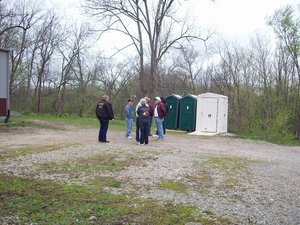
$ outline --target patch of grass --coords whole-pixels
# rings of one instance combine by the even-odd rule
[[[65,173],[74,175],[83,173],[86,174],[90,173],[113,172],[117,172],[122,170],[131,165],[136,165],[139,161],[139,159],[133,156],[126,156],[122,158],[117,154],[111,153],[101,153],[103,154],[98,154],[88,158],[79,158],[75,160],[71,161],[53,162],[39,165],[40,168],[46,170],[50,173]]]
[[[187,191],[187,186],[185,184],[178,182],[176,182],[168,180],[166,181],[162,181],[159,185],[160,188],[165,189],[171,190],[177,192],[182,193],[186,193]]]
[[[255,160],[250,159],[246,157],[238,157],[230,156],[214,155],[212,156],[210,155],[205,157],[200,160],[195,162],[194,167],[199,171],[195,175],[187,177],[194,185],[196,190],[201,193],[208,193],[212,187],[217,187],[218,190],[231,192],[232,190],[237,188],[241,186],[244,182],[249,182],[248,171],[248,167],[252,164],[261,163],[261,161]],[[243,190],[239,188],[240,191]]]
[[[213,224],[232,224],[230,220],[213,213],[208,214],[201,212],[198,208],[182,205],[174,205],[167,203],[161,203],[148,200],[139,200],[133,196],[115,195],[101,191],[98,186],[81,186],[61,184],[46,180],[24,179],[16,177],[8,177],[0,174],[0,197],[2,204],[0,204],[0,224],[6,224],[9,222],[11,224],[152,224],[164,224],[169,225],[177,224],[198,223],[206,225]]]
[[[249,165],[254,163],[258,163],[259,161],[250,159],[245,157],[225,156],[208,156],[205,161],[204,163],[212,167],[221,170],[219,171],[230,172],[235,172],[242,169],[246,168]]]
[[[195,189],[199,192],[204,194],[208,193],[208,192],[213,185],[214,181],[213,177],[211,172],[204,170],[200,171],[197,173],[199,174],[187,176],[187,178],[189,181],[189,183],[192,183]]]
[[[0,149],[0,160],[3,160],[7,158],[12,158],[22,156],[29,154],[45,152],[51,151],[55,151],[60,149],[69,147],[73,146],[77,146],[80,144],[60,144],[58,145],[54,145],[36,146],[26,146],[18,148],[2,149]]]
[[[265,138],[263,132],[256,132],[254,133],[246,133],[238,134],[237,137],[243,139],[247,139],[256,140],[265,141],[276,144],[280,145],[293,146],[300,146],[300,140],[297,140],[293,134],[289,134],[281,135],[277,133],[272,133],[267,137],[269,138]]]
[[[6,123],[0,123],[0,130],[6,131],[5,130],[5,129],[10,128],[25,127],[29,125],[23,120],[19,120],[15,119],[14,120],[10,120]]]
[[[26,115],[12,116],[12,120],[22,121],[23,124],[29,124],[31,123],[26,120],[31,119],[33,119],[46,121],[61,122],[77,125],[85,127],[92,127],[96,128],[100,126],[99,121],[96,117],[82,117],[66,115],[60,116],[54,116],[46,114],[30,114]],[[110,121],[109,125],[109,129],[120,131],[125,131],[126,127],[126,121],[119,119],[115,119],[114,122]]]
[[[121,181],[115,180],[110,180],[112,181],[108,182],[107,186],[110,187],[116,188],[120,188],[121,186]]]

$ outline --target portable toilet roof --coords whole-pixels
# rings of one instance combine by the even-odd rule
[[[196,127],[196,131],[192,134],[209,135],[213,135],[223,133],[227,133],[228,113],[228,97],[226,96],[213,93],[204,93],[197,96],[197,108]]]
[[[0,120],[5,120],[5,122],[7,122],[10,114],[9,99],[9,84],[8,86],[9,78],[9,50],[0,48]]]
[[[179,118],[180,100],[182,98],[181,96],[176,94],[173,94],[164,98],[167,104],[168,110],[168,112],[165,118],[165,125],[167,129],[178,129]]]
[[[189,131],[194,131],[195,129],[196,123],[197,103],[197,97],[196,95],[188,94],[190,95],[183,96],[180,101],[180,105],[179,122],[179,128],[180,130]]]

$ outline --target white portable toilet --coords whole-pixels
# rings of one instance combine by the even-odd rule
[[[10,115],[9,100],[9,90],[8,86],[9,78],[9,65],[8,67],[9,61],[9,50],[3,49],[0,48],[0,120],[5,120],[5,122],[7,122]]]
[[[196,126],[196,130],[192,134],[199,135],[213,135],[227,132],[228,114],[228,97],[226,96],[213,93],[204,93],[197,96],[197,103]]]

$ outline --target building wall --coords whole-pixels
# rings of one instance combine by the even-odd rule
[[[9,51],[4,49],[0,49],[0,119],[6,119],[7,114],[8,116],[9,104],[9,95],[8,82],[9,76],[8,69]]]

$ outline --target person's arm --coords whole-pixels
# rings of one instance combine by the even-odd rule
[[[106,104],[106,109],[108,116],[108,117],[110,120],[114,120],[114,115],[112,107],[113,106],[109,103]]]
[[[131,119],[131,112],[130,107],[126,106],[125,109],[125,115],[126,119]]]

